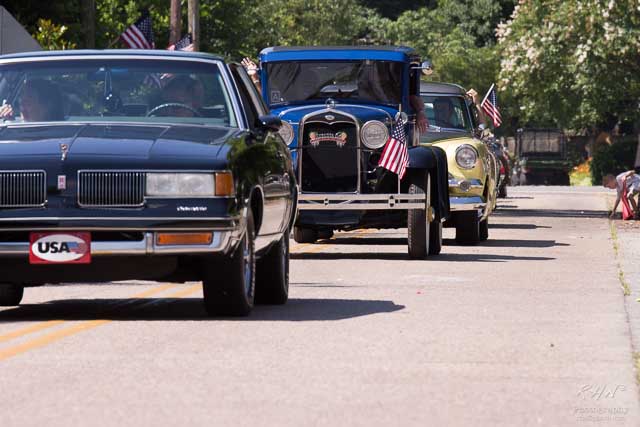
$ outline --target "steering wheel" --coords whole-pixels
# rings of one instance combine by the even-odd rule
[[[163,109],[170,108],[179,108],[187,110],[197,117],[202,117],[202,114],[194,108],[189,106],[185,104],[174,102],[170,102],[172,103],[167,103],[161,104],[155,107],[146,114],[146,117],[150,117],[159,111]]]

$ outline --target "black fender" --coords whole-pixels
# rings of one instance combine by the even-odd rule
[[[448,181],[448,166],[446,153],[442,148],[433,146],[417,146],[408,149],[409,157],[409,164],[407,170],[406,177],[402,180],[410,183],[417,182],[424,182],[425,171],[431,172],[431,190],[434,196],[432,198],[432,204],[439,214],[442,219],[448,219],[450,212]]]

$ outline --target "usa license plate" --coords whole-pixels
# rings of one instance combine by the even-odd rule
[[[91,262],[91,234],[88,232],[34,232],[30,234],[30,243],[29,260],[31,264],[87,264]]]

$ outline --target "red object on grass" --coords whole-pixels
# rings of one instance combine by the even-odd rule
[[[621,197],[622,205],[622,219],[625,220],[632,219],[634,215],[632,208],[630,207],[629,202],[627,196],[627,190],[626,183],[624,183],[622,193],[623,193]]]

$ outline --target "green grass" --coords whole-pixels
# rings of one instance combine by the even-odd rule
[[[618,272],[618,278],[625,296],[631,296],[631,289],[629,284],[626,279],[621,265],[619,261],[619,245],[618,241],[617,230],[614,221],[609,221],[610,225],[610,231],[613,244],[614,254],[615,252],[616,261]]]

